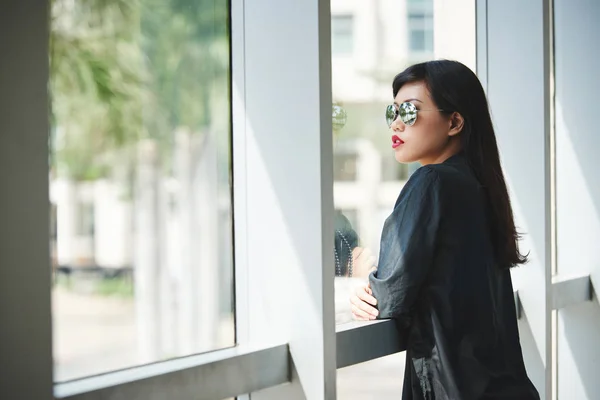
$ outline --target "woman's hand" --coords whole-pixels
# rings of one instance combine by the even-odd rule
[[[350,299],[353,318],[356,320],[361,320],[366,321],[371,320],[375,320],[378,314],[378,310],[373,306],[377,306],[377,300],[373,296],[369,284],[357,288],[355,294]]]
[[[352,252],[353,264],[353,272],[351,276],[359,278],[366,278],[376,267],[374,266],[376,258],[368,248],[355,247]]]

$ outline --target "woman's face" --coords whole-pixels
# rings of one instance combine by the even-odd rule
[[[392,135],[392,147],[395,153],[396,160],[401,163],[419,162],[424,165],[438,162],[448,150],[449,146],[455,147],[455,143],[451,143],[451,139],[455,134],[451,117],[438,111],[439,107],[435,104],[424,82],[410,82],[401,87],[394,100],[397,105],[407,102],[413,103],[417,109],[417,119],[412,126],[405,125],[399,116],[391,125]]]

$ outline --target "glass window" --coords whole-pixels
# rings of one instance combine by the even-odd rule
[[[230,51],[228,2],[183,0],[95,1],[53,0],[52,5],[50,56],[51,119],[52,125],[50,194],[52,205],[53,312],[55,381],[63,381],[234,345],[233,280],[230,131]]]
[[[334,155],[334,179],[337,181],[355,181],[357,178],[357,161],[358,155],[355,153],[347,153],[341,152]]]
[[[353,52],[354,20],[352,15],[332,15],[331,25],[332,35],[332,53],[337,55],[350,54]]]
[[[408,2],[407,5],[409,46],[409,51],[415,53],[425,53],[433,55],[433,1],[431,0],[415,2]]]
[[[410,32],[410,50],[414,52],[421,52],[425,51],[427,47],[426,44],[426,32],[421,29],[412,29]]]
[[[334,100],[334,199],[336,227],[344,226],[343,233],[348,243],[344,242],[337,229],[335,235],[336,262],[346,263],[339,269],[336,263],[335,289],[336,323],[343,323],[351,320],[349,301],[350,294],[365,276],[360,274],[359,257],[352,251],[357,247],[368,250],[375,266],[379,255],[379,241],[385,219],[390,215],[399,193],[419,164],[399,164],[394,158],[390,131],[385,120],[385,108],[393,101],[391,84],[395,75],[414,63],[434,59],[438,53],[461,61],[470,66],[473,59],[462,60],[466,46],[474,52],[475,32],[468,29],[475,24],[467,18],[474,18],[475,13],[465,12],[465,21],[451,20],[441,11],[435,24],[461,38],[461,42],[451,41],[442,49],[434,47],[434,0],[405,0],[383,3],[369,2],[351,5],[347,2],[331,1],[332,15],[350,11],[361,24],[361,40],[366,44],[355,47],[355,57],[345,62],[337,62],[334,52],[332,75],[332,96]],[[345,399],[384,398],[401,398],[404,369],[404,352],[343,369],[338,371],[338,397]],[[344,115],[343,123],[339,123],[338,115]],[[352,171],[352,179],[348,179],[348,171]],[[345,246],[351,247],[344,254]],[[349,270],[356,274],[349,277]]]
[[[408,13],[409,24],[415,24],[415,25],[419,24],[423,25],[426,21],[426,17],[425,13],[421,12],[417,12],[413,11]]]

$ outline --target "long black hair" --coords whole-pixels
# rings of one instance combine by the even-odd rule
[[[498,266],[503,269],[526,263],[527,255],[521,254],[518,248],[519,234],[516,229],[510,200],[500,161],[497,143],[486,97],[482,86],[476,75],[467,67],[460,62],[445,60],[438,60],[421,63],[411,66],[396,76],[393,81],[393,94],[395,98],[401,87],[409,82],[424,82],[437,106],[449,114],[456,112],[462,115],[465,124],[459,135],[463,152],[472,170],[479,182],[485,189],[487,196],[491,237]]]

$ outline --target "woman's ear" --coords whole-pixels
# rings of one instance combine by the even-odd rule
[[[454,136],[459,134],[462,130],[464,126],[464,120],[463,116],[459,113],[455,112],[451,115],[450,120],[450,128],[448,134],[450,136]]]

